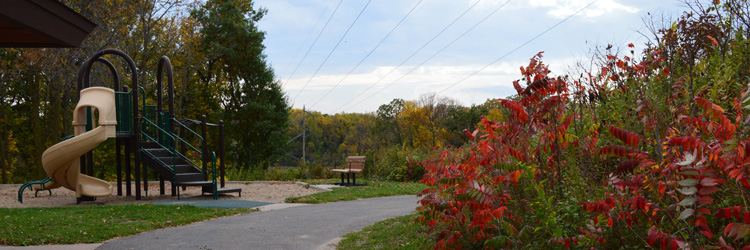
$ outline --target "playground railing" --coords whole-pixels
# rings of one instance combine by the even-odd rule
[[[202,167],[194,161],[174,148],[174,145],[165,145],[160,142],[156,136],[153,136],[148,133],[145,130],[141,133],[145,140],[151,141],[155,143],[161,147],[168,150],[172,153],[174,157],[180,156],[188,162],[194,167],[199,170],[203,171]],[[197,152],[198,155],[202,156],[202,152],[195,147],[191,145],[181,138],[174,135],[166,130],[162,128],[152,121],[146,118],[141,117],[142,124],[147,125],[161,132],[166,137],[167,137],[173,141],[178,141],[182,142],[186,145],[192,149]],[[175,158],[173,162],[173,166],[171,168],[172,171],[175,172],[174,164],[177,162]],[[167,166],[169,165],[163,162],[159,162]]]
[[[115,92],[117,109],[116,110],[117,123],[116,128],[118,134],[131,134],[133,129],[132,126],[132,91],[126,92]]]
[[[176,142],[180,143],[186,146],[193,151],[196,152],[200,159],[203,159],[204,150],[199,149],[195,146],[187,141],[186,139],[181,137],[182,136],[175,135],[173,131],[170,132],[176,140]],[[170,119],[173,123],[190,132],[195,136],[198,141],[202,145],[204,138],[188,128],[186,126],[175,119]],[[187,157],[178,151],[180,150],[176,150],[182,157]],[[169,126],[170,124],[165,122],[165,126]],[[197,168],[202,171],[204,170],[200,167]],[[175,144],[174,149],[178,148]]]
[[[173,151],[171,146],[169,145],[165,145],[159,142],[158,140],[144,130],[143,129],[141,133],[141,137],[147,140],[155,143],[161,147],[162,148],[169,150],[171,152]],[[169,168],[174,172],[175,168],[174,167],[175,159],[173,159],[173,166],[171,167],[167,164],[164,162],[160,160],[154,155],[148,151],[146,150],[141,151],[144,152],[150,155],[155,159]],[[146,118],[142,117],[140,118],[142,125],[142,126],[149,125],[153,125],[150,127],[154,127],[157,129],[162,129],[155,125],[152,121],[151,121]],[[176,158],[175,154],[172,158]],[[170,136],[172,135],[168,135],[166,136]]]
[[[216,200],[218,199],[217,184],[217,170],[216,163],[217,161],[216,152],[212,151],[212,159],[211,163],[212,169],[212,183],[214,192],[213,193],[213,199]]]
[[[202,142],[204,138],[196,132],[189,128],[189,127],[178,120],[172,117],[171,122],[174,124],[179,126],[181,130],[182,129],[183,129],[188,132],[197,137]]]
[[[205,149],[199,149],[192,144],[188,143],[184,137],[191,136],[197,140],[197,145],[203,145],[205,138],[178,120],[173,118],[172,117],[169,121],[173,124],[177,126],[181,131],[180,136],[176,136],[180,138],[180,142],[187,146],[191,149],[197,152],[205,152],[208,153]],[[188,136],[185,135],[181,132],[188,132]],[[203,159],[202,156],[200,159]]]

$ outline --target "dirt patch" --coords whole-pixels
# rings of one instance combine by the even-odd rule
[[[228,200],[244,200],[277,203],[283,203],[287,197],[296,197],[321,192],[318,189],[306,187],[300,183],[278,182],[261,182],[257,183],[227,183],[225,188],[242,188],[242,196],[238,198],[237,193],[232,193],[220,195],[219,199]],[[34,197],[34,191],[25,190],[23,194],[23,203],[18,203],[18,190],[21,185],[4,185],[0,187],[0,207],[8,208],[29,207],[43,207],[76,206],[75,192],[69,190],[64,188],[59,188],[52,190],[52,195],[47,191],[39,191],[38,197]],[[98,205],[147,203],[166,200],[177,200],[177,197],[171,196],[171,188],[168,182],[165,186],[165,195],[160,195],[159,184],[149,184],[148,196],[142,189],[142,200],[135,200],[135,187],[131,188],[132,196],[126,196],[125,188],[123,186],[123,196],[117,196],[116,186],[114,195],[106,197],[99,197],[96,201],[86,202],[82,202],[81,205]],[[201,195],[201,187],[189,187],[184,191],[180,190],[180,199],[213,199],[209,194]]]

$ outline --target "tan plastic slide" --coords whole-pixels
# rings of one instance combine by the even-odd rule
[[[45,171],[55,183],[68,189],[75,191],[78,199],[84,196],[93,197],[100,197],[112,195],[113,186],[106,181],[89,176],[80,173],[80,157],[95,148],[106,139],[116,137],[116,111],[114,90],[102,87],[90,87],[81,91],[79,103],[76,107],[73,115],[74,137],[56,144],[45,150],[42,156],[42,163]],[[86,132],[86,106],[98,110],[98,126],[92,130]]]

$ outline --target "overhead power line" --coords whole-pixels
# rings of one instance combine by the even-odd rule
[[[412,13],[412,12],[416,10],[423,0],[419,0],[403,18],[386,34],[372,50],[353,67],[348,73],[331,88],[330,87],[329,91],[316,101],[311,107],[312,108],[322,100],[344,81],[350,75],[384,42]]]
[[[303,57],[289,76],[284,84],[287,83],[296,72],[307,56],[311,50],[317,42],[323,32],[326,28],[337,11],[343,0],[340,0],[338,4],[328,19],[326,23],[320,31],[311,45]]]
[[[341,37],[334,47],[329,53],[324,60],[319,66],[314,73],[308,80],[303,87],[298,93],[293,100],[296,100],[297,98],[317,74],[319,71],[327,61],[343,40],[349,32],[356,22],[361,16],[364,11],[368,7],[372,0],[369,0],[359,13],[352,23]]]
[[[451,22],[439,32],[434,36],[430,39],[418,49],[405,59],[398,65],[392,69],[386,74],[373,84],[346,103],[337,109],[337,110],[349,103],[350,103],[376,85],[397,69],[428,45],[449,28],[462,17],[477,5],[481,0],[478,0],[466,10]]]
[[[387,88],[391,86],[420,67],[433,58],[467,34],[473,30],[482,23],[501,9],[511,1],[508,0],[471,27],[463,33],[450,42],[417,65],[413,67],[408,71],[404,74],[379,90],[366,98],[365,98],[356,104],[351,107],[355,107],[367,100],[373,97]],[[342,107],[347,104],[346,102]]]
[[[324,15],[331,6],[332,1],[329,1],[329,3],[326,8],[320,15],[312,29],[310,29],[310,30],[306,36],[303,43],[300,44],[294,55],[283,70],[282,71],[282,72],[286,72],[295,60],[299,54],[299,53],[304,46],[306,44],[313,32],[315,27],[317,27]],[[282,82],[282,88],[286,83],[287,82]]]
[[[502,56],[476,71],[453,84],[436,93],[439,94],[455,86],[478,73],[490,66],[494,64],[503,59],[514,52],[528,44],[560,25],[589,7],[599,0],[595,0],[590,3],[581,9],[574,13],[542,32]]]

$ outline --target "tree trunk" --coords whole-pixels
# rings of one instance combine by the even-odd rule
[[[31,73],[31,79],[30,98],[31,96],[30,112],[33,135],[33,141],[34,145],[32,165],[36,171],[37,176],[44,176],[45,174],[41,162],[41,156],[44,149],[40,111],[40,81],[41,77],[35,75],[35,73]]]
[[[77,86],[76,85],[75,77],[73,81],[63,88],[61,96],[62,100],[60,110],[61,108],[61,133],[62,137],[73,134],[72,119],[72,113],[71,104],[77,103],[75,102],[77,101],[73,98],[75,91],[73,86]]]
[[[10,161],[8,156],[9,154],[7,145],[8,137],[6,133],[8,125],[5,121],[7,118],[5,112],[0,112],[0,121],[2,121],[2,124],[0,124],[0,170],[1,180],[3,184],[8,184],[8,176],[7,172],[9,172],[9,165]],[[3,99],[2,93],[2,89],[0,89],[0,100]]]
[[[51,139],[53,143],[56,143],[62,139],[61,122],[61,105],[63,101],[61,98],[61,88],[60,84],[51,83],[48,87],[48,98],[50,104],[49,111],[49,119],[48,117],[49,128],[48,133],[53,137],[49,139]]]
[[[8,117],[3,106],[6,104],[0,102],[0,110],[3,110],[0,113],[0,170],[1,180],[4,185],[8,183],[8,173],[10,169],[9,166],[10,162],[9,155],[9,149],[8,144],[9,136],[7,135],[7,131],[9,127]],[[4,90],[0,87],[0,100],[5,100],[4,95]]]

